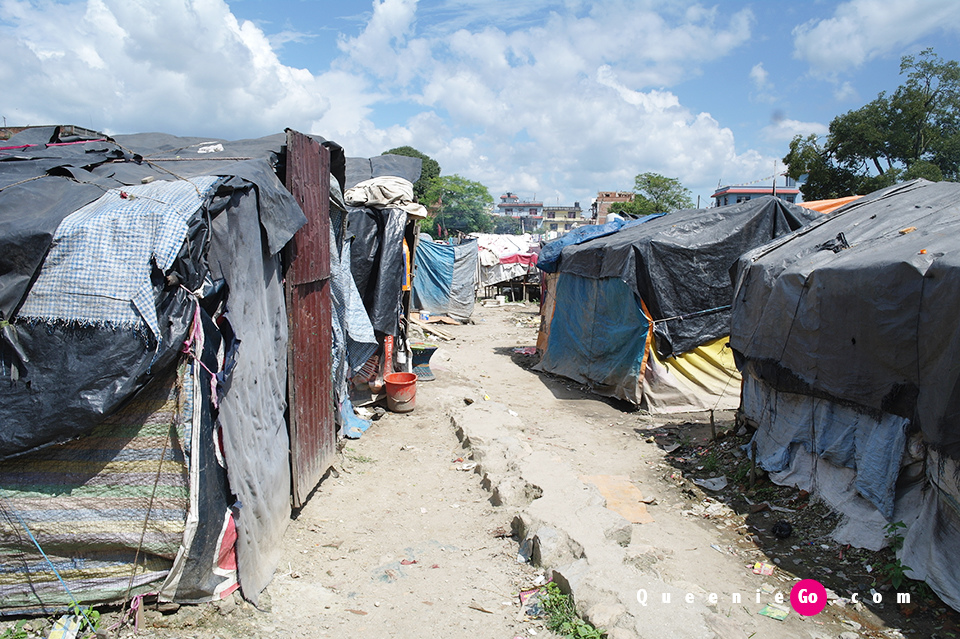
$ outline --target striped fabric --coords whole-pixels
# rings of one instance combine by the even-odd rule
[[[37,280],[32,287],[19,313],[21,320],[29,321],[76,323],[82,325],[136,328],[144,323],[157,341],[160,335],[150,275],[154,263],[163,271],[170,268],[186,237],[190,218],[207,202],[221,178],[214,176],[201,176],[190,180],[162,181],[110,190],[97,200],[66,217],[57,228],[52,245]]]
[[[133,581],[133,594],[158,589],[169,571],[182,541],[188,505],[189,484],[184,422],[189,423],[191,406],[180,386],[187,368],[154,380],[126,406],[99,425],[91,434],[70,442],[0,463],[0,615],[26,611],[51,612],[71,603],[70,597],[29,537],[33,535],[76,597],[84,602],[117,600],[126,594],[134,569],[133,561],[143,533],[143,541]]]

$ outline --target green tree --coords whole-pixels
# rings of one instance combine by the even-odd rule
[[[689,208],[694,206],[689,190],[682,186],[678,179],[665,177],[657,173],[647,172],[635,177],[634,196],[630,202],[620,203],[614,203],[610,208],[610,212],[624,213],[634,216],[641,216]]]
[[[610,213],[624,214],[629,217],[638,217],[656,213],[653,203],[647,198],[640,194],[634,194],[633,199],[628,202],[614,202],[608,209]]]
[[[929,48],[918,56],[901,57],[900,74],[908,77],[891,95],[881,92],[876,99],[860,108],[836,117],[831,121],[828,134],[823,142],[815,136],[796,136],[791,142],[788,154],[783,159],[788,168],[787,175],[795,179],[807,175],[801,190],[806,200],[831,198],[873,191],[901,180],[922,177],[933,180],[945,179],[956,180],[960,175],[960,65],[955,61],[943,61]]]
[[[418,201],[422,202],[431,182],[440,176],[441,168],[438,162],[414,148],[409,146],[402,146],[391,149],[382,153],[383,156],[388,154],[419,158],[422,160],[421,176],[414,184],[414,194]]]
[[[424,202],[435,213],[421,224],[421,229],[436,237],[445,237],[455,230],[465,234],[473,232],[489,232],[493,227],[493,216],[488,212],[492,209],[494,201],[487,188],[480,183],[455,174],[451,176],[439,176],[431,182],[425,196]]]
[[[861,192],[863,179],[853,171],[834,162],[829,152],[821,145],[817,136],[812,134],[805,137],[798,135],[791,141],[788,154],[782,159],[787,166],[787,176],[802,181],[800,188],[805,200],[809,201],[842,197]]]
[[[522,227],[519,219],[508,216],[492,216],[493,222],[492,232],[498,234],[511,234],[518,235],[522,233]]]

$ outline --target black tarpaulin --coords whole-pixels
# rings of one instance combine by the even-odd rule
[[[730,306],[733,292],[729,271],[743,252],[793,231],[822,215],[769,196],[730,206],[677,211],[638,225],[628,226],[615,233],[563,248],[558,271],[592,279],[619,278],[643,300],[654,321],[658,353],[664,357],[683,353],[701,344],[728,334]]]
[[[0,151],[0,335],[0,385],[0,459],[84,436],[121,406],[139,397],[138,391],[182,354],[187,335],[195,324],[199,296],[204,328],[230,334],[222,370],[206,365],[218,377],[219,413],[213,401],[205,416],[222,434],[223,449],[236,518],[237,561],[243,595],[255,602],[275,570],[282,533],[289,518],[289,444],[285,421],[286,395],[287,322],[279,251],[306,218],[275,172],[282,167],[284,134],[237,142],[142,133],[113,141],[30,147]],[[166,237],[172,265],[160,267],[161,257],[142,250],[136,263],[147,265],[146,287],[137,291],[134,320],[46,314],[37,294],[47,252],[67,250],[50,242],[66,221],[85,233],[84,217],[72,214],[103,199],[120,204],[117,219],[142,219],[123,215],[123,207],[158,203],[162,213],[169,204],[167,186],[196,199],[196,207],[182,212],[183,235],[178,222],[161,216],[156,235]],[[215,596],[193,577],[215,567],[214,547],[193,547],[207,564],[185,571],[172,596],[192,600]],[[112,273],[104,264],[127,265],[122,241],[83,264],[92,272]],[[125,299],[108,297],[122,317],[133,312]],[[44,284],[43,300],[55,304],[57,287]],[[220,528],[233,519],[198,524]],[[43,140],[51,132],[33,132],[31,139]],[[202,315],[219,309],[217,323]],[[152,188],[161,194],[155,198],[140,197]],[[224,494],[204,496],[223,501]]]
[[[916,181],[896,186],[860,200],[789,238],[745,254],[737,264],[735,301],[731,327],[731,344],[751,373],[778,389],[820,396],[916,420],[926,440],[956,459],[960,454],[960,335],[955,327],[960,308],[960,183]]]
[[[401,177],[414,184],[421,177],[422,162],[420,158],[389,154],[367,158],[358,158],[350,157],[346,158],[344,192],[359,183],[376,177],[391,176]]]
[[[37,146],[24,149],[0,151],[0,320],[9,320],[22,301],[31,280],[42,262],[58,225],[66,216],[98,198],[108,189],[123,185],[90,172],[98,166],[122,157],[122,151],[99,141],[75,145],[52,147]]]
[[[403,241],[407,218],[406,212],[398,208],[377,209],[362,207],[348,207],[348,231],[352,241],[350,257],[353,277],[372,325],[375,330],[387,335],[397,335],[399,330],[399,320],[404,269]]]

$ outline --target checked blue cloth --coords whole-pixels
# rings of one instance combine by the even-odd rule
[[[72,213],[61,221],[39,275],[19,312],[20,320],[137,329],[145,323],[156,340],[161,340],[151,279],[152,263],[164,272],[171,267],[187,236],[189,219],[210,199],[221,177],[201,176],[189,180],[161,181],[110,190],[97,200]]]

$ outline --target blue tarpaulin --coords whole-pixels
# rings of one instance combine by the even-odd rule
[[[649,330],[649,321],[642,311],[639,300],[624,282],[617,278],[591,279],[563,273],[557,282],[557,299],[564,302],[555,306],[548,345],[538,369],[551,372],[588,385],[601,394],[624,398],[639,405],[638,386]]]
[[[623,228],[632,226],[656,219],[665,215],[661,213],[647,216],[635,220],[625,221],[618,219],[599,226],[590,225],[578,227],[558,238],[544,245],[538,257],[537,268],[548,273],[554,273],[558,271],[562,251],[566,246],[577,245],[592,239],[615,233]]]
[[[433,241],[429,235],[421,234],[415,251],[414,306],[421,310],[447,316],[462,321],[468,319],[472,313],[475,300],[475,288],[478,258],[478,245],[475,240],[458,245],[440,244]]]
[[[818,214],[769,196],[732,206],[680,211],[597,227],[597,232],[580,229],[543,247],[537,268],[558,273],[557,287],[545,352],[536,370],[558,374],[591,386],[596,393],[616,397],[658,412],[701,410],[730,401],[739,384],[730,384],[734,374],[722,357],[723,346],[701,353],[697,350],[726,337],[729,330],[729,310],[733,295],[729,270],[743,252],[797,229]],[[663,361],[649,366],[651,356]]]

